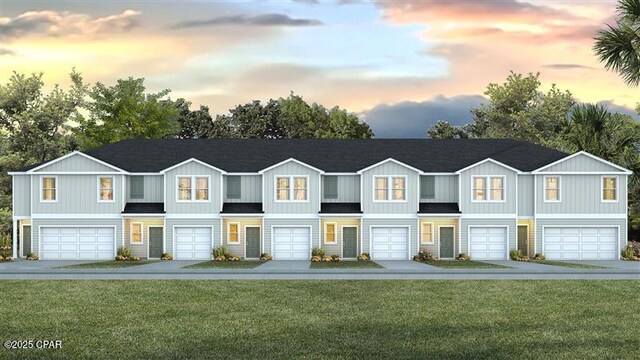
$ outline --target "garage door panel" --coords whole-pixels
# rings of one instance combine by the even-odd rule
[[[405,227],[380,227],[375,227],[370,230],[372,235],[371,242],[371,253],[372,259],[385,260],[406,260],[408,257],[408,229]]]
[[[110,259],[114,256],[115,248],[115,236],[114,229],[110,227],[44,227],[40,229],[42,240],[42,259],[85,260],[106,259]]]
[[[179,227],[175,229],[176,239],[175,243],[176,251],[176,259],[181,260],[206,260],[211,258],[212,244],[211,246],[212,232],[211,227]]]
[[[544,228],[543,245],[547,258],[555,260],[605,260],[617,259],[617,246],[618,241],[617,234],[617,228],[611,227],[554,227],[554,228]]]
[[[505,260],[507,251],[507,229],[503,227],[471,227],[469,230],[469,252],[472,259],[487,260]]]
[[[305,227],[287,228],[278,227],[273,229],[273,237],[274,259],[283,260],[308,260],[310,253],[310,229]]]

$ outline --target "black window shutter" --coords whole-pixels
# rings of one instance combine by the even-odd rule
[[[227,179],[227,198],[232,199],[240,199],[241,197],[241,180],[240,176],[228,176]]]
[[[337,176],[325,176],[324,179],[324,198],[327,199],[337,199],[338,197],[338,187]]]
[[[434,199],[435,197],[435,176],[421,176],[421,198],[424,199]]]
[[[133,199],[143,199],[144,197],[144,180],[143,176],[132,176],[130,179],[130,198]]]

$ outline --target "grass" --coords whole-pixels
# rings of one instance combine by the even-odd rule
[[[184,267],[182,268],[191,269],[252,269],[264,263],[264,261],[254,260],[244,260],[240,261],[223,261],[219,262],[213,261],[207,261]]]
[[[588,264],[578,263],[574,263],[558,261],[544,260],[532,260],[531,262],[533,263],[553,266],[557,266],[570,268],[581,269],[609,269],[609,267],[600,266]]]
[[[376,263],[372,261],[342,261],[340,262],[311,262],[310,269],[382,269],[383,267]]]
[[[454,260],[448,260],[444,261],[439,261],[425,262],[425,264],[442,268],[449,269],[511,269],[512,267],[481,262],[469,260],[464,261]]]
[[[57,350],[0,350],[0,358],[64,359],[69,358],[109,359],[114,358],[324,358],[328,359],[371,358],[493,358],[497,359],[570,358],[580,359],[631,358],[637,355],[637,325],[640,319],[640,302],[632,301],[640,292],[640,281],[631,280],[611,281],[320,281],[145,281],[0,281],[0,287],[7,289],[0,298],[0,307],[8,311],[2,322],[3,339],[61,339],[63,347]]]
[[[159,260],[152,260],[130,261],[121,261],[111,260],[109,261],[103,261],[62,266],[55,268],[62,269],[106,269],[121,268],[125,268],[142,265],[153,263]]]

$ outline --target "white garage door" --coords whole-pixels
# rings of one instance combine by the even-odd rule
[[[176,249],[175,258],[178,260],[206,260],[212,258],[212,231],[210,227],[179,227],[175,229],[175,235]]]
[[[46,260],[104,260],[113,259],[115,255],[115,239],[114,228],[110,227],[40,227],[41,250],[41,259]]]
[[[598,228],[594,227],[550,227],[544,228],[543,245],[543,252],[547,259],[564,260],[610,260],[618,258],[617,245],[618,241],[617,228],[609,227],[602,227]]]
[[[278,227],[273,229],[273,233],[274,259],[279,260],[308,260],[310,257],[310,232],[309,228],[290,228]]]
[[[483,260],[507,260],[507,228],[503,227],[471,227],[469,233],[469,245],[470,249],[469,254],[472,259]]]
[[[408,259],[408,228],[391,228],[373,227],[371,232],[372,236],[371,243],[371,258],[375,260],[404,260]]]

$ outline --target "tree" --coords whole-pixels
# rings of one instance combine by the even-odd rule
[[[81,148],[88,149],[123,140],[135,138],[150,139],[176,137],[180,131],[180,125],[178,121],[178,109],[173,102],[166,98],[170,91],[166,89],[156,93],[145,93],[144,78],[119,79],[115,86],[106,86],[98,81],[88,93],[90,100],[85,106],[89,113],[88,118],[79,118],[79,126],[75,129]]]
[[[427,131],[427,137],[433,139],[461,139],[468,138],[468,134],[466,132],[463,127],[458,127],[452,125],[446,121],[439,120],[441,121],[436,122],[431,129]]]
[[[617,6],[617,13],[616,24],[612,26],[607,24],[607,29],[602,29],[598,31],[593,48],[599,60],[604,63],[606,69],[618,73],[629,86],[639,86],[640,80],[640,0],[620,0]]]
[[[178,112],[177,120],[180,127],[179,138],[209,138],[214,131],[214,122],[209,112],[209,107],[201,105],[199,109],[195,110],[190,110],[191,103],[182,98],[180,98],[175,101],[175,107],[177,108]]]

